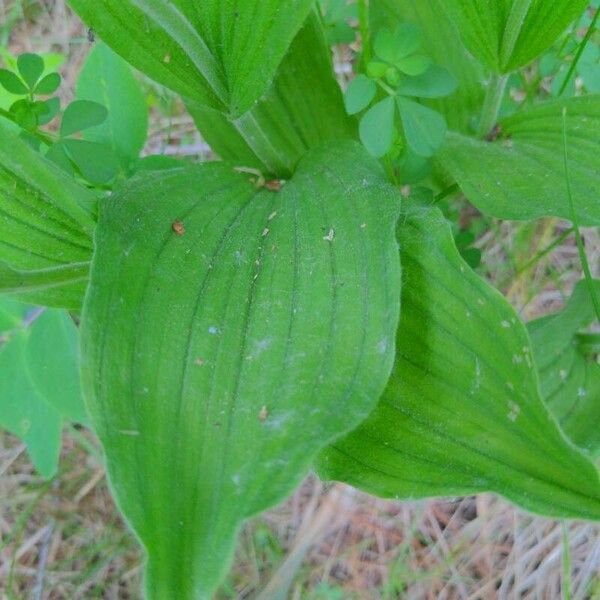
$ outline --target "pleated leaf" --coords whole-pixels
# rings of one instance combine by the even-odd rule
[[[94,197],[16,136],[8,132],[0,123],[0,292],[9,293],[29,302],[73,309],[80,309],[85,291],[85,281],[92,252],[91,235],[95,224],[91,215]]]
[[[257,168],[267,174],[287,178],[293,173],[296,165],[308,150],[331,140],[355,137],[355,127],[345,112],[340,88],[334,74],[330,48],[327,42],[319,16],[313,11],[299,31],[279,67],[272,85],[257,103],[244,115],[231,121],[225,113],[188,101],[188,109],[202,135],[216,154],[225,160],[231,160],[242,166]]]
[[[103,0],[70,0],[69,4],[100,37],[105,42],[130,63],[153,79],[182,95],[214,108],[224,110],[238,116],[249,110],[268,88],[289,46],[311,9],[313,0]]]
[[[400,268],[394,231],[400,197],[387,183],[379,165],[352,142],[313,151],[302,161],[295,176],[277,192],[258,189],[228,163],[215,163],[138,177],[103,205],[96,237],[96,250],[82,324],[84,391],[95,427],[105,448],[112,487],[120,507],[148,551],[146,590],[148,598],[210,598],[229,563],[238,526],[243,520],[283,499],[304,476],[317,452],[332,439],[358,425],[374,407],[391,371],[399,306]]]
[[[584,331],[596,318],[587,282],[583,281],[578,284],[564,309],[557,313],[531,322],[528,326],[531,335],[536,362],[539,369],[543,396],[562,428],[573,441],[596,457],[600,452],[600,365],[597,360],[600,353],[600,336]],[[596,293],[600,294],[600,281],[596,281]]]
[[[403,266],[402,312],[397,341],[397,359],[393,375],[376,410],[357,430],[335,443],[319,457],[318,469],[323,478],[341,480],[379,496],[401,498],[465,495],[492,490],[533,512],[559,517],[600,519],[600,482],[595,466],[565,438],[540,398],[539,385],[527,331],[505,299],[470,270],[457,251],[449,227],[437,210],[423,207],[400,219],[399,232]]]
[[[501,122],[501,138],[494,142],[481,141],[453,133],[449,134],[438,156],[441,163],[457,181],[468,199],[486,214],[505,219],[528,220],[550,215],[571,219],[565,179],[562,108],[567,108],[567,130],[569,166],[575,208],[581,224],[600,225],[600,154],[597,150],[597,142],[600,137],[600,94],[549,103],[519,113]]]
[[[589,4],[588,0],[446,0],[443,6],[455,23],[465,43],[474,56],[490,68],[500,73],[507,73],[526,65],[550,47],[575,19],[580,16]]]

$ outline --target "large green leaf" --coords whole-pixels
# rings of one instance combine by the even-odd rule
[[[354,126],[345,111],[339,86],[334,76],[331,54],[319,19],[313,11],[300,30],[278,70],[272,86],[255,106],[245,115],[232,121],[223,113],[188,101],[188,108],[203,136],[215,152],[224,159],[233,161],[242,166],[258,168],[267,173],[282,177],[290,177],[297,163],[309,149],[331,140],[354,136]]]
[[[566,127],[567,131],[569,166],[574,204],[581,224],[600,225],[600,155],[597,146],[600,135],[600,94],[549,103],[519,113],[501,122],[501,137],[495,142],[480,141],[457,134],[449,134],[446,142],[439,154],[439,160],[455,179],[469,200],[485,213],[499,218],[525,220],[552,215],[571,219],[565,178],[563,132],[563,108],[567,108]]]
[[[24,441],[33,463],[42,476],[51,477],[57,472],[63,418],[81,421],[80,416],[84,416],[81,396],[70,397],[73,390],[78,386],[79,372],[76,356],[77,333],[71,321],[69,331],[66,321],[70,318],[62,311],[47,311],[41,315],[33,314],[26,322],[27,307],[6,298],[0,298],[0,425]]]
[[[465,43],[474,56],[496,72],[507,73],[515,70],[527,64],[540,55],[553,44],[570,23],[580,16],[589,4],[589,0],[445,0],[443,6],[455,23]]]
[[[290,44],[310,11],[314,0],[103,0],[69,0],[70,5],[104,41],[129,62],[152,78],[182,95],[238,116],[248,111],[270,86],[276,71]]]
[[[127,173],[132,163],[136,161],[146,141],[148,122],[148,111],[144,95],[128,64],[105,45],[99,42],[89,55],[79,76],[77,84],[77,95],[79,99],[97,102],[108,109],[108,117],[101,125],[86,130],[83,135],[86,140],[108,144],[118,158],[122,169]]]
[[[341,480],[378,495],[402,498],[463,495],[492,490],[530,510],[551,516],[600,519],[600,481],[595,467],[563,435],[540,398],[538,380],[527,331],[505,299],[469,269],[455,248],[450,228],[437,209],[421,208],[409,213],[398,227],[403,266],[402,311],[397,341],[397,358],[394,372],[378,406],[364,424],[320,455],[319,470],[325,478]]]
[[[0,123],[0,292],[10,293],[31,302],[75,309],[80,308],[85,290],[85,272],[92,253],[91,235],[95,224],[91,215],[94,198],[87,190],[77,184]]]
[[[376,30],[385,27],[393,29],[401,22],[417,24],[422,34],[424,52],[437,64],[446,68],[454,77],[458,83],[455,93],[443,98],[427,101],[428,105],[444,114],[449,127],[456,131],[470,131],[472,119],[479,116],[483,99],[482,82],[484,74],[481,64],[472,57],[464,46],[451,19],[444,13],[443,0],[430,0],[415,2],[411,0],[371,0],[369,4],[373,26]]]
[[[103,205],[96,237],[96,253],[82,323],[84,391],[95,427],[105,448],[113,490],[119,505],[148,551],[147,593],[149,598],[210,598],[229,562],[239,522],[283,499],[302,478],[320,447],[359,424],[374,407],[391,371],[399,306],[400,273],[395,228],[400,195],[386,183],[381,167],[356,144],[348,142],[313,151],[302,161],[295,176],[278,193],[258,189],[228,163],[216,163],[138,177]]]
[[[582,281],[576,287],[564,310],[558,313],[531,322],[528,326],[531,335],[535,357],[540,373],[542,394],[551,410],[564,430],[574,442],[597,457],[600,452],[600,365],[598,359],[600,342],[597,335],[580,333],[596,319],[590,292],[586,282]],[[595,281],[595,288],[600,295],[600,281]]]

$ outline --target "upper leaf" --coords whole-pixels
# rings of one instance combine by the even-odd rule
[[[188,98],[238,116],[249,110],[270,86],[278,66],[313,5],[313,0],[157,0],[70,0],[70,4],[86,23],[92,27],[104,41],[129,62],[155,80]]]
[[[371,20],[375,28],[384,26],[391,27],[398,22],[417,23],[422,35],[422,44],[424,52],[437,64],[446,69],[459,84],[451,95],[440,100],[429,101],[429,105],[443,114],[450,128],[457,131],[469,131],[472,117],[479,114],[483,96],[481,82],[483,75],[483,69],[480,63],[473,59],[462,43],[454,24],[444,11],[444,0],[431,0],[415,2],[414,0],[371,0],[369,3]],[[423,93],[423,84],[435,91],[434,83],[443,84],[439,91],[450,91],[448,77],[430,67],[429,71],[417,79],[415,87],[413,79],[403,79],[398,93],[430,98],[430,94]]]
[[[400,267],[394,231],[400,195],[387,183],[379,165],[353,143],[336,144],[308,153],[294,177],[278,193],[258,189],[227,163],[215,163],[137,177],[102,206],[96,238],[96,253],[82,323],[84,390],[93,421],[105,449],[114,492],[121,508],[149,552],[147,591],[150,598],[209,598],[227,566],[240,521],[283,499],[305,474],[317,452],[329,441],[356,426],[374,407],[392,368],[399,304]]]
[[[439,160],[455,179],[469,200],[486,214],[505,219],[533,219],[549,215],[571,218],[565,180],[563,130],[563,108],[567,108],[566,127],[567,131],[569,166],[574,204],[580,224],[600,224],[600,154],[596,148],[600,133],[600,95],[550,102],[517,114],[500,122],[501,131],[500,140],[493,142],[480,141],[456,134],[449,134],[439,154]]]
[[[61,123],[60,133],[62,137],[66,137],[104,123],[108,115],[107,108],[98,102],[86,100],[76,100],[68,105],[64,112]]]
[[[397,360],[390,382],[376,410],[357,430],[337,442],[320,457],[319,470],[325,477],[342,480],[372,493],[399,498],[465,495],[492,490],[532,511],[559,517],[600,519],[600,481],[595,466],[566,440],[540,398],[538,380],[526,329],[505,299],[469,269],[455,248],[450,228],[437,209],[421,208],[402,218],[398,229],[403,261],[402,311],[397,340]]]
[[[89,141],[109,144],[118,158],[122,168],[127,172],[131,164],[137,160],[146,141],[148,122],[148,111],[144,95],[128,64],[105,45],[98,43],[89,55],[78,79],[77,86],[77,98],[103,104],[108,111],[108,118],[100,125],[84,131],[84,138]]]
[[[85,274],[92,252],[91,234],[95,225],[91,214],[94,198],[89,192],[67,177],[17,136],[7,130],[0,121],[0,290],[12,293],[31,302],[74,309],[80,308],[85,290]]]
[[[36,84],[40,78],[44,70],[44,61],[42,57],[36,54],[28,53],[24,53],[19,56],[17,60],[18,71],[22,78],[28,86],[30,90],[33,90]]]
[[[574,442],[597,457],[600,452],[600,369],[597,357],[600,352],[597,335],[580,333],[595,320],[595,314],[587,282],[582,281],[576,287],[565,308],[558,313],[534,321],[528,324],[533,344],[534,354],[540,373],[542,394],[546,402],[564,430]],[[600,281],[595,281],[595,287],[600,295]],[[589,340],[596,340],[591,345]]]
[[[465,43],[473,55],[494,71],[501,73],[511,72],[529,63],[550,47],[573,20],[580,16],[589,4],[588,0],[446,0],[443,4],[444,8],[453,19]]]

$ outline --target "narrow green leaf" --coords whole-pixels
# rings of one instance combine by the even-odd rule
[[[61,137],[66,137],[98,125],[100,125],[106,121],[108,114],[107,108],[97,102],[85,100],[76,100],[68,105],[63,114],[60,131]]]
[[[70,5],[97,33],[114,50],[134,66],[158,82],[199,103],[227,112],[236,117],[246,113],[268,89],[289,46],[311,10],[314,0],[247,0],[235,3],[218,0],[172,0],[106,0],[100,4],[95,0],[70,0]]]
[[[375,82],[364,75],[358,75],[352,80],[347,89],[344,96],[346,111],[351,115],[357,114],[366,108],[374,98],[376,93],[377,88]]]
[[[595,312],[586,282],[582,281],[576,287],[565,308],[556,314],[539,319],[528,324],[528,328],[531,335],[536,362],[540,371],[542,395],[563,429],[573,441],[596,457],[600,454],[600,367],[597,357],[600,352],[598,343],[594,346],[586,344],[590,336],[578,335],[595,320]],[[600,294],[600,281],[595,281],[596,287]]]
[[[57,73],[50,73],[41,79],[37,84],[34,89],[34,94],[43,96],[52,94],[57,91],[59,87],[61,82],[61,76]]]
[[[570,219],[569,202],[565,185],[562,112],[564,107],[568,108],[567,127],[569,170],[572,182],[572,194],[576,212],[581,224],[594,225],[600,224],[600,203],[597,198],[600,187],[600,156],[595,147],[600,136],[600,96],[588,96],[543,104],[501,121],[501,136],[498,141],[491,143],[450,133],[439,155],[440,162],[458,182],[468,199],[486,214],[505,219],[527,220],[549,215]]]
[[[41,56],[30,53],[20,54],[17,60],[17,67],[22,78],[30,90],[34,89],[36,84],[44,71],[44,62]]]
[[[237,528],[243,520],[283,499],[305,475],[316,453],[330,440],[354,428],[374,408],[393,364],[395,331],[399,308],[399,261],[394,229],[400,199],[377,164],[355,143],[336,143],[310,153],[279,193],[258,189],[228,163],[214,163],[135,178],[102,205],[90,286],[82,321],[84,391],[91,417],[105,449],[113,490],[121,508],[148,551],[147,598],[180,600],[210,598],[230,562]]]
[[[359,428],[322,453],[317,467],[324,478],[341,480],[378,495],[400,498],[465,495],[492,490],[533,512],[556,517],[600,519],[600,481],[595,466],[565,438],[542,401],[530,341],[524,326],[506,300],[468,268],[455,248],[450,228],[437,209],[417,208],[401,219],[398,231],[403,263],[402,314],[398,332],[396,368],[376,410]]]
[[[508,73],[526,65],[549,48],[576,18],[580,16],[589,4],[588,0],[499,0],[492,2],[488,0],[448,0],[442,5],[455,22],[466,45],[476,57],[490,68],[500,73]]]
[[[31,303],[52,306],[58,306],[77,311],[81,308],[82,301],[89,274],[89,262],[77,263],[72,263],[44,268],[25,270],[14,268],[0,260],[0,293],[7,294]]]
[[[368,110],[362,118],[359,127],[360,139],[371,155],[377,158],[383,157],[391,148],[395,131],[394,124],[396,109],[394,98],[389,97],[380,101]]]
[[[446,123],[442,115],[428,107],[402,97],[398,97],[397,101],[404,130],[407,142],[414,153],[423,157],[429,157],[433,156],[443,143],[446,135],[447,129]]]
[[[28,88],[16,74],[8,70],[4,69],[0,69],[0,85],[7,91],[12,94],[19,95],[23,95],[28,94]]]
[[[91,215],[95,199],[87,190],[78,185],[13,133],[9,132],[0,121],[0,261],[3,265],[0,274],[6,285],[13,285],[20,277],[24,288],[19,297],[25,300],[42,304],[46,303],[44,288],[38,286],[44,278],[48,289],[47,304],[74,309],[74,301],[80,306],[86,284],[79,279],[66,286],[64,269],[69,270],[69,265],[80,265],[89,261],[92,253],[91,236],[95,225]],[[53,269],[57,277],[55,283],[51,280]],[[27,289],[33,281],[35,289]],[[35,298],[27,296],[34,293]]]
[[[84,138],[89,141],[108,144],[119,159],[122,168],[126,173],[132,162],[137,160],[147,138],[148,118],[148,111],[144,95],[128,64],[105,45],[99,42],[89,55],[79,76],[77,84],[77,97],[84,100],[95,101],[105,106],[108,111],[108,117],[101,125],[88,129],[84,133]]]

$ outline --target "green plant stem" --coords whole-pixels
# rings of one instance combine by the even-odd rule
[[[458,184],[454,183],[443,190],[434,197],[434,203],[438,203],[459,190],[460,188]]]
[[[597,23],[600,16],[600,9],[597,9],[586,34],[579,46],[576,54],[571,64],[568,72],[563,82],[559,91],[559,97],[561,97],[565,91],[575,71],[583,53],[594,32],[595,32]]]
[[[478,129],[477,136],[481,138],[485,137],[493,128],[496,123],[506,88],[508,77],[507,75],[500,75],[494,74],[491,79],[488,85]]]
[[[362,42],[363,56],[363,60],[365,65],[370,62],[372,57],[370,41],[370,34],[369,13],[367,0],[358,0],[359,18],[359,25]]]
[[[567,107],[565,106],[562,113],[563,119],[563,137],[565,178],[571,218],[575,231],[577,246],[582,267],[598,321],[600,322],[600,301],[596,293],[594,282],[587,258],[584,244],[580,229],[572,195],[571,182],[568,161],[568,146],[566,122],[567,118]]]
[[[564,520],[562,523],[563,537],[563,555],[562,594],[563,600],[571,600],[572,595],[571,588],[571,558],[568,525]]]
[[[528,261],[522,266],[517,269],[516,275],[520,275],[528,271],[531,267],[535,266],[538,262],[551,252],[573,233],[575,230],[574,228],[570,228],[562,233],[559,237],[534,256],[531,260]]]

